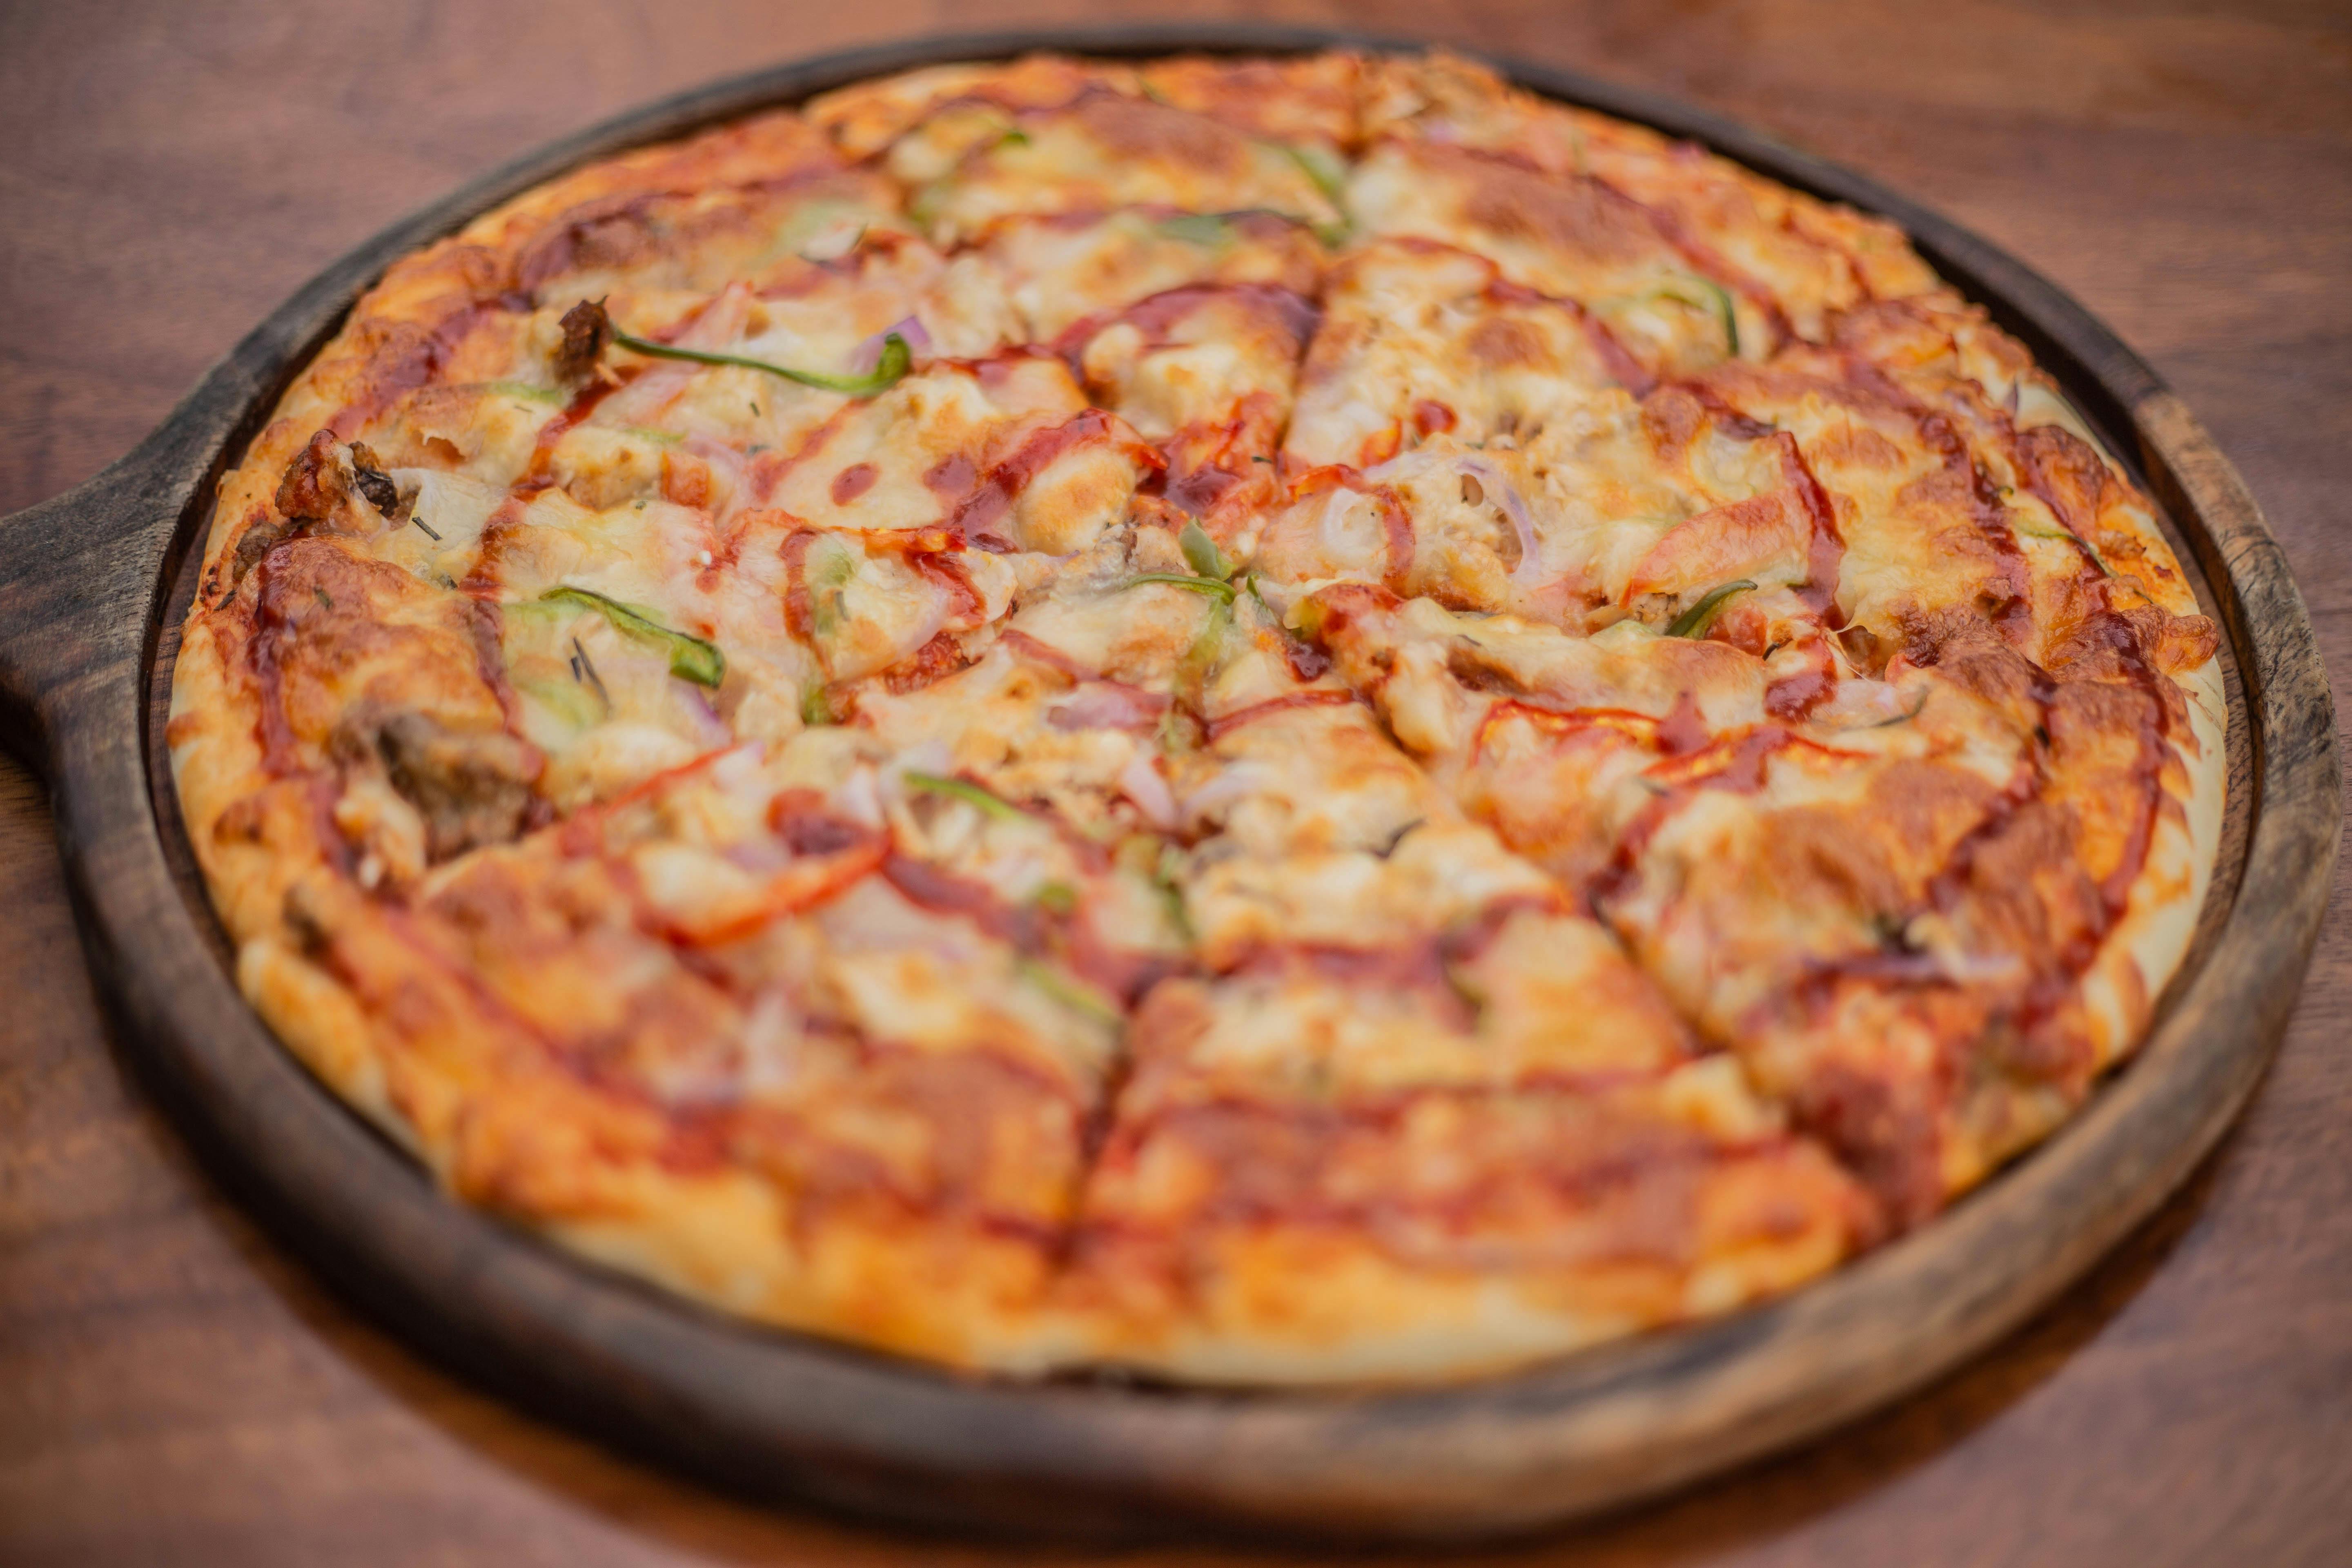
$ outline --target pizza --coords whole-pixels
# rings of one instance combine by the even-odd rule
[[[950,1366],[1013,1375],[1095,1371],[1236,1384],[1457,1380],[1773,1297],[1921,1225],[2066,1119],[2140,1037],[2188,942],[2219,842],[2226,725],[2216,641],[2145,497],[2022,347],[1927,268],[1898,230],[1639,127],[1528,95],[1459,58],[1336,54],[1106,63],[1047,55],[914,70],[578,169],[393,265],[223,478],[176,667],[167,735],[183,814],[251,1003],[307,1067],[467,1205],[720,1311]]]

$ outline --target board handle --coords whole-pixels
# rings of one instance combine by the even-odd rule
[[[184,408],[131,452],[76,489],[0,520],[0,744],[37,770],[45,767],[53,717],[79,700],[91,700],[136,668],[152,617],[164,552],[209,465],[191,450]]]
[[[320,337],[349,299],[351,262],[325,273],[215,363],[172,413],[137,447],[83,484],[63,494],[0,520],[0,745],[45,774],[62,725],[79,720],[108,725],[137,722],[135,698],[142,662],[159,626],[173,542],[217,475],[219,464],[298,345]]]
[[[77,489],[0,521],[0,745],[45,773],[66,724],[138,724],[136,697],[143,660],[161,627],[173,543],[218,477],[224,458],[260,424],[294,367],[327,340],[363,286],[385,263],[471,216],[467,193],[393,227],[318,275],[220,359],[162,424],[137,447]],[[552,171],[530,163],[497,177],[509,184],[535,182]]]

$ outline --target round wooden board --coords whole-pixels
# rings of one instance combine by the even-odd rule
[[[1439,1391],[1264,1394],[979,1380],[724,1321],[590,1268],[455,1204],[308,1077],[244,1005],[176,818],[159,742],[177,634],[214,481],[362,289],[392,259],[572,164],[865,77],[927,63],[1049,47],[1124,56],[1191,48],[1276,52],[1382,41],[1328,32],[1224,26],[1000,35],[887,46],[782,67],[652,105],[525,159],[396,226],[317,279],[253,332],[138,450],[78,490],[11,520],[0,596],[0,735],[47,772],[90,963],[158,1087],[251,1204],[366,1308],[469,1373],[613,1441],[759,1495],[808,1497],[901,1520],[1097,1532],[1185,1522],[1427,1538],[1519,1531],[1648,1496],[1805,1437],[1924,1384],[2022,1321],[2175,1188],[2244,1103],[2286,1019],[2322,915],[2340,826],[2332,701],[2300,595],[2252,499],[2193,417],[2101,323],[2011,258],[1864,180],[1688,108],[1553,70],[1502,64],[1524,86],[1698,140],[1779,180],[1895,219],[1934,265],[2024,340],[2117,451],[2135,457],[2225,635],[2232,716],[2228,826],[2199,937],[2140,1056],[2047,1144],[1928,1227],[1787,1299],[1722,1320],[1600,1348],[1530,1372]]]

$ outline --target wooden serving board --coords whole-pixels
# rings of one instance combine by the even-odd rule
[[[1788,1298],[1717,1321],[1603,1346],[1528,1372],[1434,1391],[1259,1393],[977,1379],[728,1321],[598,1270],[454,1203],[305,1073],[243,1003],[177,819],[160,740],[178,632],[215,479],[360,291],[393,259],[572,164],[882,72],[1046,47],[1106,55],[1400,47],[1336,32],[1228,26],[986,35],[894,45],[786,65],[665,100],[530,156],[394,226],[315,279],[251,333],[138,449],[79,489],[7,521],[0,568],[0,739],[47,773],[84,940],[100,988],[184,1127],[278,1233],[374,1314],[470,1374],[609,1440],[756,1495],[811,1498],[900,1520],[1076,1531],[1192,1524],[1425,1538],[1519,1531],[1653,1495],[1819,1432],[1930,1381],[2026,1319],[2163,1201],[2242,1109],[2287,1019],[2322,916],[2341,826],[2333,704],[2302,598],[2251,496],[2189,412],[2109,330],[2044,280],[1980,239],[1857,176],[1695,110],[1557,70],[1497,63],[1523,86],[1699,141],[1780,181],[1895,219],[1933,265],[2021,338],[2167,510],[2176,546],[2224,632],[2231,714],[2229,811],[2216,878],[2194,946],[2141,1053],[2050,1142],[1927,1227]]]

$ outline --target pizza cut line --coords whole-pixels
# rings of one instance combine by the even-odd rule
[[[961,1367],[1025,1375],[1093,1367],[1223,1384],[1458,1379],[1769,1298],[1919,1225],[2061,1122],[2137,1041],[2186,945],[2218,842],[2225,730],[2215,637],[2140,494],[2021,349],[1924,267],[1899,231],[1640,128],[1528,96],[1459,58],[1331,55],[1108,64],[1050,56],[917,70],[578,170],[394,265],[224,479],[176,672],[168,739],[185,818],[251,1001],[295,1053],[462,1200],[724,1311]]]

